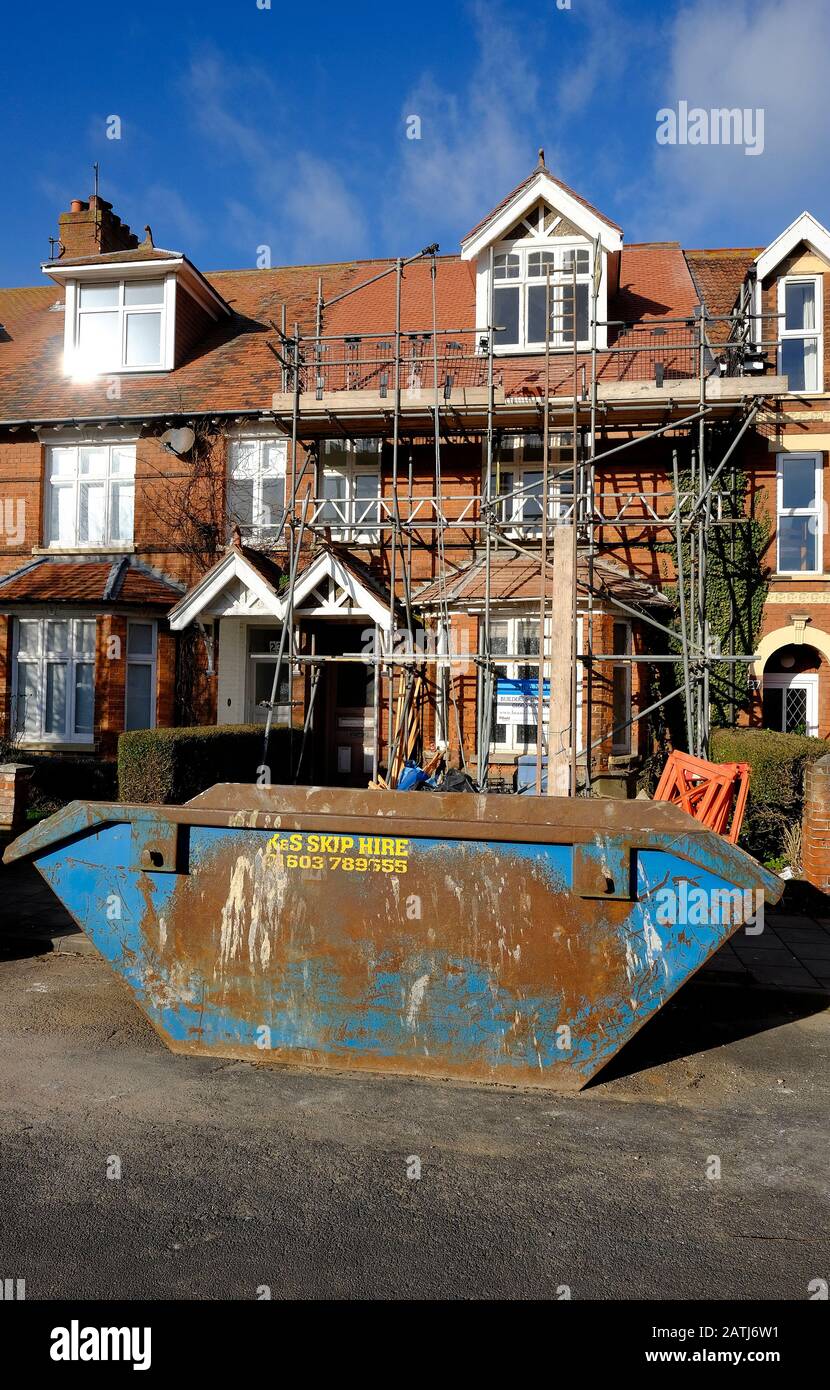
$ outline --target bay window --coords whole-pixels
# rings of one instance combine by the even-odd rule
[[[556,247],[549,249],[519,249],[495,253],[493,265],[493,309],[495,326],[494,342],[497,347],[544,348],[548,334],[551,347],[558,348],[589,343],[590,253],[586,247]],[[545,315],[546,301],[549,309],[549,330],[546,336]],[[550,273],[550,289],[546,282]]]
[[[77,284],[74,291],[74,344],[72,354],[74,370],[95,372],[163,369],[167,365],[166,358],[166,288],[164,279],[144,280],[130,279],[103,283],[97,281]]]
[[[493,671],[491,740],[495,751],[516,754],[535,753],[538,727],[539,656],[539,617],[537,608],[534,612],[495,618],[490,622],[490,649]],[[547,744],[550,692],[550,621],[545,621],[545,649],[546,667],[542,690],[543,743]],[[577,671],[577,729],[582,728],[582,677],[580,666]],[[577,642],[581,640],[582,623],[580,618],[577,623]]]
[[[535,750],[537,737],[539,661],[526,663],[512,659],[499,663],[499,656],[537,656],[539,652],[539,618],[512,618],[490,622],[490,651],[496,662],[493,675],[493,708],[492,741],[497,749],[526,752]],[[547,680],[543,692],[543,725],[546,729],[548,717]]]
[[[14,722],[16,732],[24,742],[84,743],[93,740],[95,647],[95,619],[63,618],[18,618],[15,624]]]
[[[250,437],[230,441],[228,464],[227,505],[229,531],[238,525],[245,535],[255,538],[277,538],[282,528],[286,504],[286,480],[287,444],[286,440]]]
[[[48,543],[51,547],[96,548],[127,546],[133,543],[134,492],[135,488],[135,445],[114,444],[80,444],[52,446],[47,453],[47,521]]]
[[[823,390],[822,275],[803,277],[783,277],[778,283],[778,299],[780,346],[779,372],[788,377],[788,387],[791,392],[814,392]]]
[[[778,455],[777,468],[777,571],[785,573],[820,573],[822,568],[822,454],[809,454],[783,453]]]

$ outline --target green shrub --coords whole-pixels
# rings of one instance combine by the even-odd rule
[[[750,789],[746,812],[739,843],[764,864],[784,857],[787,836],[793,826],[800,825],[803,809],[805,771],[808,763],[830,753],[830,741],[764,729],[731,728],[714,730],[710,742],[710,757],[713,762],[744,762],[750,765]]]
[[[264,763],[270,770],[270,781],[277,783],[291,780],[291,743],[293,735],[295,757],[301,735],[295,730],[280,728],[271,731],[267,757],[264,751],[264,729],[256,725],[204,726],[129,731],[120,736],[118,746],[118,789],[120,801],[182,804],[217,782],[256,782],[258,768]]]

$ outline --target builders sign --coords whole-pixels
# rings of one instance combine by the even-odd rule
[[[537,717],[538,679],[513,679],[501,677],[497,679],[496,694],[496,722],[502,724],[537,724]],[[547,720],[550,689],[550,682],[546,679],[543,684],[543,719]]]

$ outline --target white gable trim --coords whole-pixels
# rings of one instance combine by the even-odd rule
[[[588,209],[545,171],[540,170],[524,188],[520,189],[507,205],[495,214],[461,244],[461,259],[472,260],[492,244],[500,240],[525,213],[530,210],[541,197],[593,240],[598,239],[606,252],[616,252],[622,248],[622,234],[609,223]]]
[[[763,281],[792,253],[801,242],[806,242],[812,250],[830,263],[830,232],[808,212],[806,210],[756,258],[756,268],[759,281]]]
[[[333,554],[325,552],[318,556],[298,579],[294,592],[293,610],[297,616],[366,616],[385,631],[390,631],[392,624],[389,607]],[[201,616],[214,616],[211,610],[227,586],[237,579],[243,584],[253,599],[280,623],[284,621],[288,607],[287,598],[280,598],[239,550],[233,549],[192,589],[172,609],[169,616],[171,630],[181,631]],[[336,591],[329,590],[328,598],[314,591],[328,580],[332,581]]]
[[[310,616],[349,616],[347,601],[351,604],[353,615],[358,616],[364,613],[386,632],[391,629],[391,617],[389,607],[334,555],[329,552],[322,552],[312,563],[299,579],[295,587],[293,608],[295,613]],[[314,590],[327,578],[332,580],[344,597],[340,599],[330,596],[329,601],[321,605]],[[311,601],[304,606],[306,599]]]
[[[206,614],[210,615],[211,606],[232,581],[239,580],[266,611],[282,623],[285,607],[272,588],[237,549],[233,549],[187,593],[171,611],[169,617],[171,630],[181,631],[198,618]]]

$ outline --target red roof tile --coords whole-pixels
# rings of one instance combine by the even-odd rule
[[[181,596],[182,590],[140,567],[130,563],[102,561],[81,561],[53,560],[46,557],[41,561],[23,568],[0,581],[0,610],[7,604],[29,602],[149,605],[161,605],[169,609]]]
[[[685,257],[701,297],[705,302],[709,312],[719,316],[729,315],[734,307],[748,270],[760,253],[760,249],[744,248],[720,248],[722,249],[689,250],[685,252]],[[710,337],[715,341],[724,341],[729,335],[729,324],[712,324],[709,329]]]
[[[217,322],[174,372],[121,375],[119,401],[107,399],[107,378],[83,384],[62,376],[64,314],[53,309],[61,291],[56,287],[0,290],[0,321],[6,322],[7,336],[0,335],[0,419],[45,422],[101,417],[121,418],[270,411],[273,393],[283,390],[281,367],[274,353],[284,306],[287,333],[293,334],[295,321],[303,334],[314,334],[319,280],[325,300],[337,299],[346,289],[355,291],[324,310],[323,335],[383,335],[391,343],[395,317],[395,261],[374,261],[214,273],[205,277],[231,309],[232,315]],[[700,296],[677,242],[627,246],[621,253],[619,293],[609,303],[609,317],[639,326],[630,345],[649,349],[640,353],[599,354],[599,380],[653,379],[655,360],[663,363],[667,378],[693,376],[691,337],[678,325],[669,325],[661,336],[650,337],[649,326],[690,315]],[[465,361],[455,376],[457,386],[485,384],[485,360],[471,357],[476,316],[474,268],[457,256],[436,257],[435,301],[438,331],[458,335]],[[430,258],[405,267],[402,289],[402,325],[404,334],[431,331],[433,283]],[[496,378],[508,396],[544,393],[545,367],[542,354],[497,359]],[[572,387],[572,357],[556,354],[551,361],[551,389],[568,395]],[[736,275],[740,275],[740,258],[748,253],[735,253]],[[341,343],[332,352],[344,356]],[[589,357],[579,358],[590,371]]]

